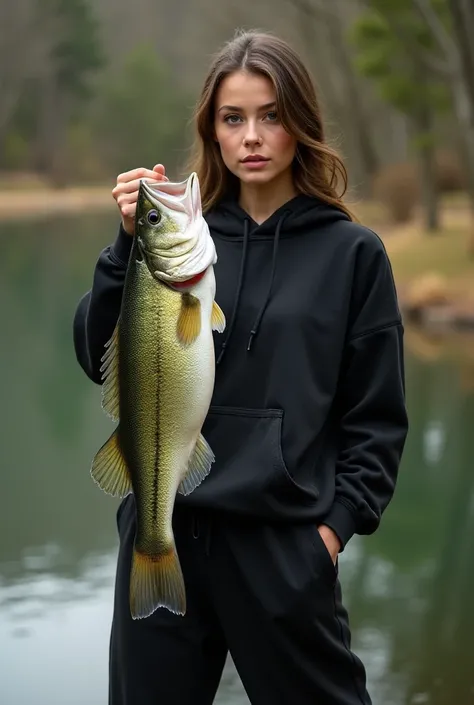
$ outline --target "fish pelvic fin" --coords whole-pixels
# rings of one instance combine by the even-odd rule
[[[188,292],[184,292],[181,298],[181,309],[178,319],[177,330],[178,338],[183,345],[187,346],[193,343],[197,338],[201,330],[201,304],[199,299]]]
[[[141,553],[135,549],[133,553],[130,580],[130,607],[131,615],[134,620],[149,617],[158,607],[164,607],[173,613],[179,615],[184,615],[186,611],[186,597],[184,580],[179,560],[174,542],[167,551],[157,555],[151,556]]]
[[[214,299],[212,309],[212,316],[211,320],[212,324],[212,329],[218,331],[219,333],[223,333],[225,329],[226,325],[226,321],[224,313],[215,300]]]
[[[100,370],[102,373],[102,409],[116,422],[119,418],[119,354],[118,350],[119,330],[119,324],[117,323],[112,336],[106,345],[106,351],[101,359],[102,363]]]
[[[190,458],[186,472],[178,488],[179,494],[187,495],[191,493],[206,477],[210,472],[212,464],[215,459],[214,453],[207,442],[201,433]]]
[[[132,484],[130,474],[124,457],[121,450],[119,436],[119,426],[97,453],[92,463],[91,474],[94,480],[104,492],[116,497],[124,497],[132,492]]]

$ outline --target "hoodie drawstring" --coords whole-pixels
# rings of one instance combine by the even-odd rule
[[[232,315],[227,335],[221,347],[221,350],[216,363],[218,365],[220,364],[224,355],[234,329],[236,317],[240,301],[247,256],[249,233],[249,219],[245,217],[244,224],[244,232],[243,249],[239,277]]]
[[[273,286],[276,269],[277,258],[279,243],[281,229],[284,222],[290,211],[285,211],[282,215],[278,222],[274,237],[274,241],[271,273],[269,286],[268,288],[266,297],[258,315],[251,330],[247,348],[247,351],[250,351],[252,345],[253,339],[257,336],[262,319],[270,299]]]
[[[254,339],[257,335],[266,309],[270,300],[275,276],[280,235],[283,224],[286,218],[292,211],[286,210],[279,219],[276,229],[274,239],[271,274],[267,294],[251,330],[247,347],[247,351],[250,351]],[[249,235],[249,219],[245,217],[244,224],[244,230],[243,249],[238,284],[230,323],[227,336],[222,344],[220,352],[216,362],[216,366],[220,364],[228,347],[231,336],[233,332],[240,301],[247,258]]]

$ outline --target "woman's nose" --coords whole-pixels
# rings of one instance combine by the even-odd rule
[[[244,145],[249,146],[257,144],[261,144],[261,137],[258,132],[256,126],[253,122],[248,122],[247,129],[244,138]]]

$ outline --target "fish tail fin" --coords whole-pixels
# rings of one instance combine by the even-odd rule
[[[184,580],[179,560],[174,543],[173,543],[168,550],[158,555],[152,556],[146,555],[134,549],[133,554],[130,581],[130,606],[132,618],[137,619],[148,617],[159,607],[165,607],[170,611],[179,615],[184,615],[186,610],[186,598]]]

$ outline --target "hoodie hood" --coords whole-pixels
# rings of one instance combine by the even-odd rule
[[[226,335],[216,360],[217,366],[221,363],[231,340],[239,307],[246,267],[249,241],[253,239],[273,240],[272,266],[266,293],[257,316],[249,332],[247,351],[250,351],[258,332],[267,307],[271,299],[278,258],[279,242],[281,238],[295,237],[342,220],[350,221],[348,216],[337,208],[328,205],[316,198],[304,195],[298,195],[276,210],[267,220],[260,224],[254,221],[235,199],[226,199],[207,214],[206,218],[213,237],[243,241],[239,276],[232,313]]]
[[[206,219],[213,234],[219,237],[239,238],[244,239],[244,222],[248,221],[250,238],[260,238],[273,239],[278,225],[284,216],[285,223],[281,228],[280,237],[293,237],[332,223],[343,220],[350,220],[347,215],[335,207],[328,205],[315,197],[304,195],[297,195],[275,211],[267,220],[260,224],[254,221],[235,199],[228,199],[224,200],[206,214]]]

